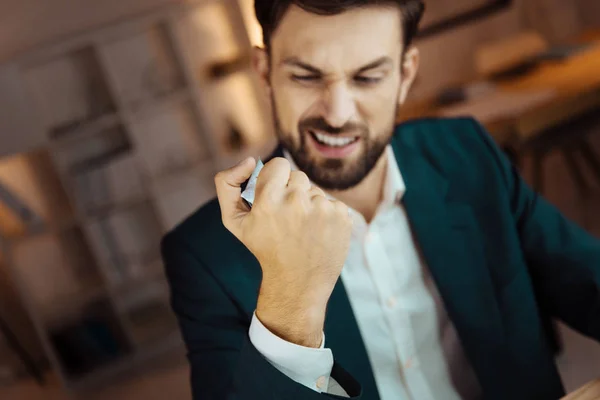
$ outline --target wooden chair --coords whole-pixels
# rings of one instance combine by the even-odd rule
[[[509,152],[517,165],[521,166],[522,157],[529,152],[533,157],[533,186],[536,191],[543,194],[545,177],[544,170],[544,162],[549,152],[560,151],[563,157],[570,176],[582,196],[588,196],[591,190],[591,186],[585,176],[584,168],[588,169],[600,185],[600,158],[588,139],[596,131],[600,131],[600,91],[596,91],[574,98],[570,98],[550,106],[545,110],[536,110],[535,114],[525,115],[517,125],[517,142],[510,146]]]
[[[533,158],[533,188],[539,193],[543,194],[545,177],[544,168],[544,163],[548,154],[554,151],[559,151],[565,159],[565,164],[571,178],[575,184],[580,195],[584,198],[590,194],[591,189],[583,171],[587,166],[600,186],[600,157],[594,149],[589,140],[590,135],[600,130],[600,90],[591,92],[578,96],[564,99],[547,106],[543,109],[537,109],[523,116],[517,123],[515,135],[517,139],[515,143],[506,146],[507,154],[520,169],[523,167],[522,160],[525,155],[531,154]],[[556,324],[551,319],[544,321],[545,329],[549,336],[551,346],[556,356],[563,351],[563,343]]]

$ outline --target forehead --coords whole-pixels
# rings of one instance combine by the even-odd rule
[[[337,15],[325,16],[307,12],[297,6],[291,5],[271,39],[271,53],[275,64],[290,57],[296,57],[319,68],[358,68],[383,56],[388,56],[398,60],[402,50],[402,44],[401,13],[399,8],[387,6],[375,6],[353,9]]]

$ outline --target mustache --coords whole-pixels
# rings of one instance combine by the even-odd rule
[[[326,132],[330,134],[341,134],[349,132],[357,131],[361,132],[361,135],[367,132],[367,127],[363,124],[356,123],[352,122],[347,123],[341,127],[333,127],[326,122],[323,118],[315,117],[317,118],[309,118],[301,121],[298,126],[298,131],[301,132],[308,130],[317,130]]]

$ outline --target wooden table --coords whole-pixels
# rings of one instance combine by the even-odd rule
[[[574,392],[563,398],[562,400],[596,400],[600,399],[600,378],[598,380],[591,382]]]
[[[494,120],[483,121],[485,126],[500,145],[508,144],[527,139],[546,129],[593,110],[600,109],[600,37],[594,36],[593,40],[587,38],[590,44],[588,48],[562,61],[547,61],[542,63],[523,75],[496,81],[499,90],[508,93],[519,94],[546,90],[553,91],[552,96],[531,108],[522,110],[518,115]],[[414,118],[443,115],[444,108],[437,105],[435,99],[427,100],[409,103],[400,111],[399,122]]]

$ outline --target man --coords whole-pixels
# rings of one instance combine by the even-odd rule
[[[600,243],[560,215],[556,209],[532,192],[478,124],[470,119],[413,121],[394,128],[394,122],[418,70],[419,52],[410,45],[423,11],[421,0],[256,0],[256,12],[264,31],[265,49],[257,50],[255,63],[270,99],[281,146],[259,175],[254,205],[250,208],[240,199],[241,187],[257,165],[251,158],[216,176],[218,199],[203,207],[163,240],[163,255],[172,290],[172,301],[189,353],[194,399],[312,399],[349,397],[367,399],[557,399],[564,394],[551,349],[547,327],[550,317],[557,317],[584,334],[600,340]]]

